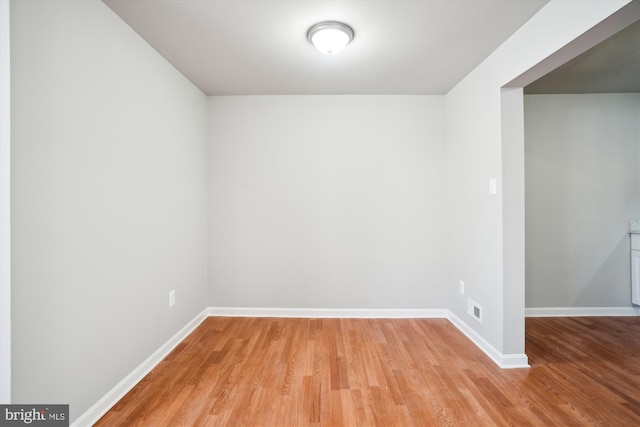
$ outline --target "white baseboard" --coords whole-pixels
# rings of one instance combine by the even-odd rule
[[[101,399],[90,408],[71,424],[71,427],[86,427],[91,426],[95,423],[154,368],[203,321],[207,318],[207,310],[206,310],[199,314],[165,343],[140,365],[124,378]]]
[[[209,307],[206,312],[208,316],[237,317],[280,317],[303,318],[446,318],[448,313],[447,309],[337,309],[315,308],[274,308],[252,307]]]
[[[455,326],[500,367],[504,369],[523,368],[527,368],[529,367],[527,354],[504,354],[499,351],[474,330],[453,313],[449,311],[448,316],[448,320]]]
[[[635,316],[640,315],[635,307],[549,307],[545,308],[525,308],[525,317],[584,317],[607,316]]]

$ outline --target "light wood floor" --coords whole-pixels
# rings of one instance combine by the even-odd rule
[[[210,317],[202,324],[142,381],[101,419],[97,426],[447,426],[640,426],[640,318],[530,318],[526,320],[526,349],[531,365],[530,369],[501,370],[445,319],[316,319],[220,318]]]

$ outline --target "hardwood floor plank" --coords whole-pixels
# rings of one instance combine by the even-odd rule
[[[531,365],[530,369],[501,370],[446,319],[304,319],[211,317],[207,319],[101,419],[96,426],[234,426],[271,427],[378,426],[383,427],[406,426],[631,426],[640,425],[640,318],[526,318],[526,349]]]

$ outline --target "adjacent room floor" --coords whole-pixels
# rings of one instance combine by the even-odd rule
[[[435,426],[443,425],[492,426],[571,426],[575,425],[628,426],[640,425],[640,317],[526,318],[526,351],[531,365],[529,369],[501,370],[446,319],[306,319],[209,317],[145,378],[98,422],[97,426]]]

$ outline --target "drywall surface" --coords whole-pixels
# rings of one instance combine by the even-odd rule
[[[10,37],[9,2],[0,0],[0,140],[0,404],[7,404],[11,402],[11,297],[10,293],[11,277],[11,256],[10,233],[11,229],[10,212],[10,170],[11,164],[10,155]]]
[[[504,212],[513,212],[517,215],[523,210],[517,207],[503,196],[503,171],[517,175],[518,168],[505,168],[502,162],[503,144],[523,142],[510,136],[524,133],[506,126],[507,134],[503,136],[501,88],[563,47],[624,6],[629,1],[551,1],[453,89],[446,96],[446,208],[449,272],[447,285],[449,309],[483,337],[491,345],[504,354],[524,354],[524,279],[504,281],[505,267],[514,255],[516,263],[522,263],[523,252],[503,253],[504,241],[514,246],[519,236],[503,235],[514,232],[512,227],[502,228],[514,222],[503,219]],[[482,306],[484,311],[482,324],[466,314],[466,297],[471,298]],[[497,178],[497,195],[489,195],[488,181]],[[465,280],[466,296],[458,292],[458,280]],[[509,103],[515,102],[516,93],[508,95]],[[505,203],[510,203],[509,211],[502,211]],[[519,150],[508,151],[515,159]],[[510,192],[517,193],[513,187]]]
[[[444,125],[442,96],[253,96],[249,97],[211,97],[209,103],[209,242],[210,304],[217,306],[328,308],[444,308],[447,300],[442,288],[445,273],[444,234]]]
[[[525,95],[526,199],[526,307],[615,307],[631,305],[630,286],[630,246],[627,222],[640,214],[640,94],[596,94],[592,95]]]
[[[11,2],[12,145],[13,401],[17,403],[70,403],[71,421],[78,417],[206,306],[206,97],[164,60],[100,1],[20,1]],[[168,307],[168,292],[175,288],[177,305]]]

